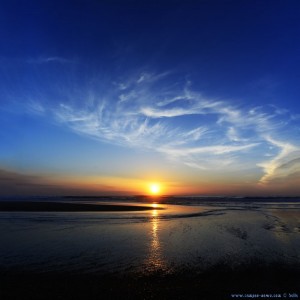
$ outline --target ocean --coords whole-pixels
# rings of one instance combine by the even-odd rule
[[[142,278],[172,278],[178,276],[198,278],[209,273],[212,282],[215,271],[217,279],[220,273],[233,274],[251,274],[257,272],[258,279],[260,270],[266,271],[279,272],[258,287],[260,292],[265,286],[266,292],[282,292],[285,288],[290,293],[296,293],[300,286],[300,277],[290,280],[290,284],[275,285],[281,270],[292,277],[300,273],[300,201],[273,201],[234,199],[198,199],[183,198],[172,202],[170,198],[160,201],[156,199],[125,199],[98,199],[93,198],[83,201],[94,204],[112,204],[149,206],[151,210],[141,211],[70,212],[0,212],[0,276],[26,276],[26,274],[49,275],[65,274],[95,276]],[[56,202],[79,202],[83,199],[55,198]],[[216,283],[209,282],[206,288],[211,289]],[[233,282],[231,289],[240,290]],[[254,285],[252,293],[257,292]],[[54,201],[48,198],[43,201]],[[243,283],[244,288],[248,285]]]

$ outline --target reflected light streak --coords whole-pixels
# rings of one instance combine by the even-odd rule
[[[146,270],[149,272],[166,271],[167,268],[166,263],[162,255],[162,247],[159,238],[159,223],[160,225],[159,216],[159,210],[155,209],[156,208],[160,206],[154,202],[151,207],[155,208],[151,211],[152,220],[151,218],[151,230],[150,232],[151,236],[151,240],[149,248],[149,255],[146,261]]]

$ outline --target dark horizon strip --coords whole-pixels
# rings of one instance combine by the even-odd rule
[[[136,211],[153,210],[153,207],[145,206],[124,205],[102,204],[95,204],[59,203],[57,202],[34,202],[30,201],[26,202],[22,201],[0,201],[0,211],[5,212],[5,211],[10,212],[90,212],[97,211],[101,212],[108,211]],[[155,208],[155,210],[160,210],[164,208]]]

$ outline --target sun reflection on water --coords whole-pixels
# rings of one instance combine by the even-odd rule
[[[152,204],[153,209],[151,212],[151,229],[150,234],[151,238],[149,246],[149,254],[147,258],[145,263],[146,265],[146,271],[151,272],[164,272],[168,269],[167,268],[166,262],[163,256],[163,252],[162,245],[159,238],[159,229],[160,225],[159,212],[161,212],[157,209],[159,205],[155,203]]]
[[[156,203],[152,203],[151,205],[153,209],[152,212],[152,216],[157,216],[157,212],[156,208],[157,208],[160,206]]]

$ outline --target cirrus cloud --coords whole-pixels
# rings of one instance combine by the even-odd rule
[[[69,87],[61,88],[61,99],[50,106],[45,102],[37,100],[29,104],[31,108],[46,116],[50,116],[63,126],[66,126],[77,133],[98,140],[127,147],[135,147],[158,152],[172,160],[194,168],[205,170],[217,171],[224,167],[230,170],[236,170],[240,168],[251,169],[255,168],[261,173],[260,184],[267,184],[284,172],[286,177],[292,172],[298,171],[300,164],[294,164],[292,168],[285,168],[281,167],[286,163],[298,160],[300,147],[290,141],[283,139],[283,133],[286,123],[293,121],[285,109],[284,113],[276,107],[243,107],[235,105],[226,100],[212,99],[191,88],[191,82],[187,82],[175,88],[168,79],[170,72],[166,72],[159,74],[143,72],[134,76],[130,76],[124,81],[113,80],[102,87],[101,93],[91,88],[85,90],[79,95]]]

